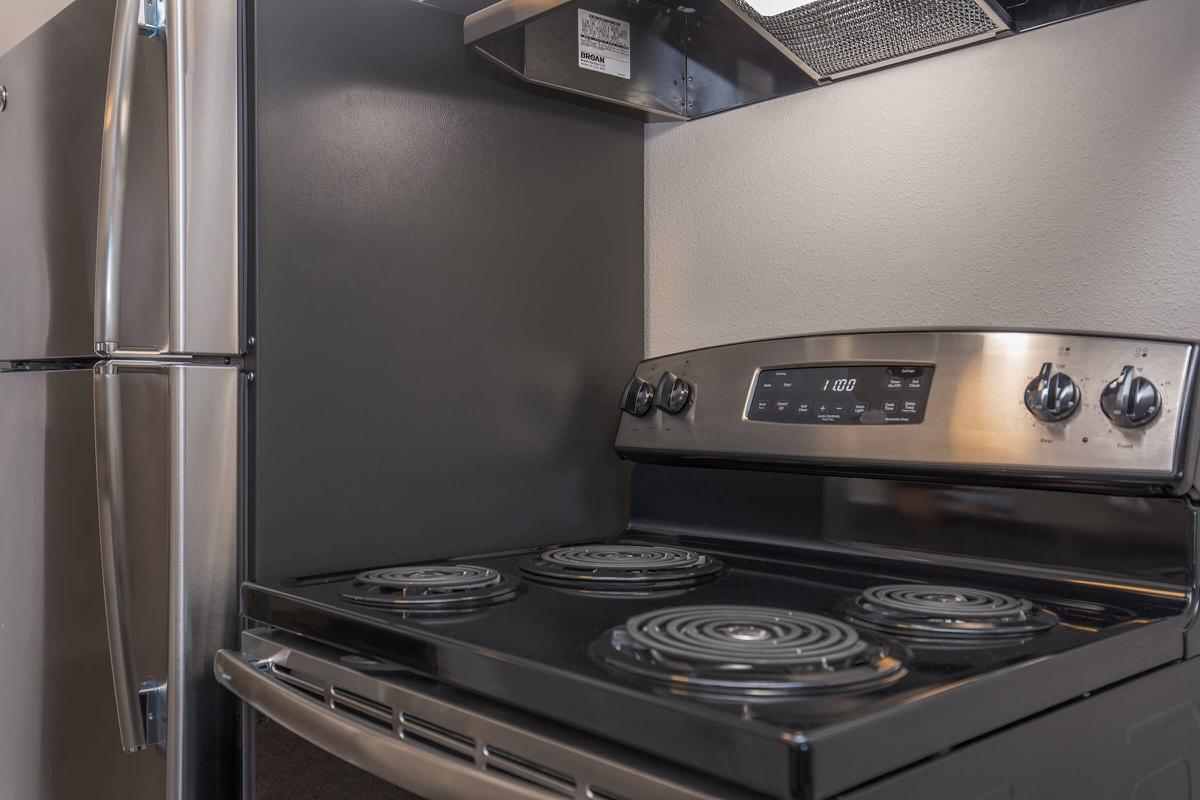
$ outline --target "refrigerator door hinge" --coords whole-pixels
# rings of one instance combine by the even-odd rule
[[[150,38],[158,38],[162,36],[165,30],[166,18],[166,0],[140,0],[138,15],[138,26],[142,34]]]
[[[139,688],[139,700],[145,734],[146,747],[164,744],[167,738],[166,719],[166,683],[147,680],[142,683]]]

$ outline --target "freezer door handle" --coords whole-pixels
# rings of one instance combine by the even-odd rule
[[[136,44],[140,31],[138,24],[140,0],[118,0],[111,44],[103,123],[97,224],[94,338],[96,353],[109,357],[120,352],[119,337],[122,235],[126,201],[131,108],[134,85]]]
[[[240,313],[238,173],[238,31],[236,3],[187,2],[183,0],[118,0],[113,28],[103,127],[97,221],[94,345],[97,355],[113,358],[154,356],[161,354],[241,354]],[[123,241],[130,171],[139,167],[130,154],[131,122],[139,35],[164,41],[166,57],[167,196],[160,199],[167,208],[166,328],[154,342],[121,342]],[[123,309],[132,317],[139,309]]]
[[[513,781],[475,768],[473,764],[445,756],[355,720],[334,710],[331,697],[326,696],[323,703],[318,703],[288,688],[265,673],[257,660],[250,660],[233,651],[222,649],[215,655],[213,668],[218,682],[252,707],[307,741],[337,757],[428,800],[458,800],[462,798],[508,798],[512,800],[561,800],[561,796]]]
[[[135,670],[133,631],[129,601],[131,579],[126,538],[125,482],[120,364],[105,362],[96,366],[93,377],[97,476],[102,576],[109,647],[121,745],[126,752],[133,752],[165,742],[165,682],[140,679]],[[159,372],[163,368],[156,365],[132,364],[128,368]]]

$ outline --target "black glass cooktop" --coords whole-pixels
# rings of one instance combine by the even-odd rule
[[[815,793],[850,786],[1180,656],[1183,598],[1102,585],[1064,584],[1021,577],[932,568],[897,560],[814,553],[804,557],[720,549],[692,542],[632,540],[596,546],[459,558],[409,571],[417,588],[379,579],[379,573],[323,576],[243,588],[248,617],[352,651],[383,658],[438,679],[768,793],[789,796],[802,784]],[[429,604],[430,583],[448,600]]]

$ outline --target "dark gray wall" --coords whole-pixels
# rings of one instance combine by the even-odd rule
[[[612,451],[618,394],[643,349],[643,143],[641,122],[529,90],[499,74],[462,46],[461,17],[404,0],[295,1],[258,0],[255,7],[257,143],[257,344],[252,355],[255,369],[254,574],[266,578],[458,555],[513,546],[615,535],[626,523],[627,475]]]

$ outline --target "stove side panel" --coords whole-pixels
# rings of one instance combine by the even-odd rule
[[[1103,692],[927,762],[918,767],[855,792],[840,796],[846,800],[914,800],[934,797],[985,800],[996,798],[1033,797],[1067,800],[1075,798],[1104,798],[1138,800],[1185,800],[1200,796],[1200,660],[1191,659]]]

